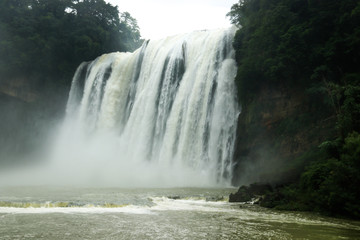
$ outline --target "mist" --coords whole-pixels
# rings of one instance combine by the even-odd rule
[[[230,186],[233,147],[238,110],[233,79],[236,72],[236,65],[231,44],[232,37],[236,29],[232,28],[225,30],[201,31],[179,35],[161,40],[145,42],[142,47],[133,53],[114,53],[102,55],[93,61],[81,64],[74,76],[66,109],[66,117],[54,117],[40,121],[33,119],[40,127],[30,124],[29,128],[38,129],[39,134],[31,136],[29,140],[41,140],[33,149],[33,153],[25,156],[13,168],[2,171],[1,182],[5,185],[63,185],[137,187],[203,187]]]
[[[65,103],[62,94],[57,93],[56,97],[48,98],[48,102],[43,102],[42,96],[38,92],[24,89],[20,85],[21,91],[29,91],[29,93],[34,93],[34,98],[23,98],[16,88],[10,91],[9,96],[9,89],[1,90],[7,94],[0,93],[0,110],[1,114],[0,121],[0,160],[1,170],[19,167],[25,165],[35,164],[44,160],[42,156],[48,148],[49,141],[52,137],[56,128],[60,123],[65,115]]]

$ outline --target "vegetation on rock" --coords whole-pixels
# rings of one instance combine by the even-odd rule
[[[234,174],[238,176],[245,167],[255,161],[264,163],[276,152],[283,152],[291,147],[285,143],[298,139],[297,143],[299,151],[288,151],[288,154],[276,155],[273,162],[284,161],[279,169],[274,169],[269,174],[283,175],[285,166],[298,171],[288,173],[294,177],[278,178],[272,182],[270,177],[258,176],[258,181],[268,181],[278,186],[273,193],[267,196],[269,200],[267,206],[295,210],[313,210],[334,215],[343,215],[360,218],[360,206],[357,201],[360,197],[359,181],[360,171],[360,139],[359,135],[360,123],[360,1],[346,0],[341,1],[333,0],[243,0],[233,6],[228,15],[234,24],[241,26],[235,36],[234,45],[237,61],[239,66],[236,81],[243,110],[239,120],[239,139],[237,143],[239,149],[235,157],[237,167]],[[270,92],[280,93],[282,101],[268,104],[261,97]],[[262,154],[261,161],[259,155],[249,153],[260,149]],[[280,117],[273,111],[284,112]],[[286,108],[289,104],[294,106]],[[246,141],[252,142],[250,146]]]
[[[131,51],[139,47],[142,41],[136,19],[126,12],[119,12],[118,8],[102,0],[0,0],[0,109],[2,116],[0,120],[0,162],[12,162],[19,157],[11,158],[14,154],[26,155],[31,151],[35,149],[39,142],[46,141],[45,136],[57,118],[61,118],[64,112],[66,101],[74,72],[81,62],[92,60],[102,54],[117,51]]]

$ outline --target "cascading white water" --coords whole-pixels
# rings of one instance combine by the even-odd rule
[[[234,59],[234,51],[231,46],[235,27],[225,30],[201,31],[166,38],[161,40],[145,42],[142,47],[133,53],[114,53],[102,55],[92,62],[80,64],[73,79],[67,107],[67,116],[55,152],[55,161],[66,167],[67,174],[76,176],[80,179],[123,185],[148,186],[205,186],[226,185],[230,183],[234,142],[238,110],[234,80],[236,72],[236,63]]]

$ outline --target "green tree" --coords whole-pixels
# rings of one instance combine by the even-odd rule
[[[83,61],[89,61],[104,53],[119,51],[132,51],[141,45],[139,28],[135,19],[128,13],[120,13],[117,7],[102,0],[29,0],[20,1],[4,0],[0,4],[0,53],[2,57],[0,61],[0,70],[3,76],[13,77],[20,74],[25,76],[29,79],[33,79],[34,83],[42,87],[50,79],[54,82],[69,85],[72,75],[79,64]]]
[[[360,52],[360,1],[348,0],[241,0],[231,8],[229,15],[233,23],[239,26],[233,44],[236,51],[236,57],[238,64],[238,72],[236,78],[240,102],[245,112],[262,88],[296,89],[303,93],[305,103],[312,111],[304,112],[291,119],[291,125],[295,127],[281,131],[282,135],[292,136],[306,128],[306,124],[321,124],[322,120],[332,118],[336,119],[332,128],[335,134],[325,141],[320,148],[304,154],[297,159],[308,159],[302,164],[308,164],[301,176],[294,185],[283,187],[280,191],[283,197],[283,201],[278,201],[279,206],[285,204],[287,209],[313,209],[323,212],[334,214],[342,214],[360,218],[360,207],[357,201],[360,197],[359,182],[360,171],[359,156],[360,143],[359,139],[360,125],[360,72],[359,68]],[[303,123],[301,119],[309,119]],[[305,155],[314,157],[309,159]]]

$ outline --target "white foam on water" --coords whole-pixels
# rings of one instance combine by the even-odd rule
[[[44,207],[36,208],[31,207],[25,208],[4,207],[0,207],[0,213],[23,214],[37,214],[60,213],[64,213],[68,214],[75,213],[100,214],[109,213],[116,213],[139,214],[154,214],[147,208],[135,206],[125,206],[123,207],[116,207],[112,208],[100,207],[52,207],[48,208]]]
[[[225,207],[229,204],[226,202],[221,201],[217,202],[207,201],[203,199],[196,200],[194,199],[170,199],[166,197],[154,197],[156,198],[152,198],[152,200],[156,205],[151,208],[152,210],[161,211],[190,211],[213,212],[234,212],[234,209],[230,209]]]
[[[158,215],[159,213],[168,211],[173,212],[190,212],[194,213],[198,212],[203,213],[215,213],[236,219],[239,221],[244,221],[251,225],[252,223],[256,225],[260,224],[290,224],[316,226],[325,226],[344,229],[351,229],[360,231],[360,226],[348,223],[342,223],[335,219],[332,222],[331,219],[321,217],[307,216],[302,213],[286,212],[279,212],[261,208],[254,208],[243,206],[237,203],[230,203],[223,201],[207,201],[203,199],[197,199],[193,198],[185,199],[173,199],[165,197],[152,197],[151,200],[156,205],[152,206],[125,205],[120,207],[107,207],[87,205],[80,207],[0,207],[0,214],[49,214],[54,213],[75,214],[79,213],[84,214],[99,214],[114,213],[127,214]]]

